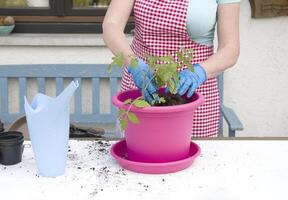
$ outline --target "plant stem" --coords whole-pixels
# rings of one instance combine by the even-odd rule
[[[148,87],[150,83],[152,83],[153,80],[156,76],[155,72],[152,77],[151,76],[151,80],[150,78],[148,82],[144,87],[142,87],[141,93],[144,98],[145,96],[144,97],[144,92]],[[146,80],[146,76],[149,71],[144,75],[144,80]],[[144,86],[144,81],[143,84]]]
[[[142,96],[141,96],[139,97],[138,97],[132,101],[132,102],[128,108],[125,114],[126,114],[127,116],[130,111],[132,107],[134,101],[139,100],[137,99],[141,99]]]

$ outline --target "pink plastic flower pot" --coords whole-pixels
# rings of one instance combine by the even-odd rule
[[[152,107],[140,108],[140,109],[133,106],[130,111],[136,114],[139,119],[139,124],[134,124],[129,121],[125,134],[127,149],[128,159],[133,161],[154,163],[175,161],[187,158],[189,156],[189,152],[191,141],[191,132],[193,124],[194,111],[204,102],[203,96],[199,93],[195,93],[189,100],[188,98],[189,103],[181,105],[173,106]],[[127,110],[130,106],[123,103],[127,98],[135,99],[141,95],[141,93],[135,89],[118,93],[117,95],[113,96],[112,101],[115,106]]]

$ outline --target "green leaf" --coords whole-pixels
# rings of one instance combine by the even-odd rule
[[[158,97],[160,96],[156,93],[154,93],[153,95],[152,93],[153,99],[159,98]]]
[[[120,118],[126,114],[126,111],[123,109],[119,109],[118,111],[118,115],[117,113],[118,117],[120,117]]]
[[[191,61],[193,58],[193,54],[188,53],[186,56],[188,61]]]
[[[132,103],[135,107],[139,108],[150,107],[151,106],[147,101],[139,99],[135,99],[137,100],[133,101],[133,103]]]
[[[165,103],[166,101],[164,97],[160,97],[159,99],[159,103]]]
[[[167,86],[171,94],[176,94],[177,92],[177,86],[174,80],[172,78],[167,84]]]
[[[179,82],[179,77],[178,73],[173,73],[171,79],[169,79],[168,83],[167,81],[167,86],[171,94],[176,94],[177,92],[177,86]]]
[[[114,56],[116,57],[112,57],[112,61],[108,66],[108,72],[109,72],[111,73],[114,66],[116,65],[120,68],[122,68],[124,61],[124,59],[122,55],[121,54],[119,55]]]
[[[155,80],[157,86],[160,87],[164,85],[165,85],[165,84],[158,75],[156,75]]]
[[[188,52],[192,54],[194,50],[192,49],[194,48],[190,48],[189,47]]]
[[[190,63],[188,66],[189,69],[193,72],[194,72],[194,68],[193,64]]]
[[[180,61],[184,62],[191,61],[193,58],[193,49],[191,48],[187,50],[185,48],[181,47],[181,50],[177,52],[177,55]]]
[[[183,54],[181,52],[177,52],[178,59],[179,61],[183,61],[184,59]]]
[[[171,63],[173,64],[169,64],[167,67],[167,71],[171,72],[169,73],[173,73],[177,72],[178,73],[177,69],[178,69],[179,64],[177,63]]]
[[[156,62],[158,58],[153,56],[147,56],[147,63],[154,71],[156,67]]]
[[[163,68],[165,67],[160,67],[162,68],[159,68],[157,72],[157,76],[163,81],[166,82],[163,80],[165,80],[164,76],[165,76],[167,69]]]
[[[130,63],[131,61],[131,64],[132,68],[136,68],[138,64],[137,58],[133,57],[132,56]]]
[[[184,56],[187,61],[191,61],[193,58],[193,50],[191,47],[190,49],[183,51]]]
[[[139,119],[138,118],[135,114],[130,112],[129,114],[128,112],[128,118],[132,123],[137,124],[139,123]]]
[[[127,99],[123,102],[125,105],[130,104],[132,103],[132,99],[130,98],[128,99]]]
[[[186,54],[186,50],[183,46],[182,48],[181,46],[180,51],[182,54]]]
[[[178,73],[177,69],[179,68],[177,67],[180,67],[179,63],[175,63],[177,62],[173,63],[170,65],[171,69],[172,70]]]
[[[166,72],[163,77],[165,82],[166,82],[170,81],[172,77],[172,73],[168,72]]]
[[[176,85],[178,85],[179,81],[179,74],[180,73],[176,72],[172,74],[172,78]]]
[[[108,72],[111,73],[114,65],[113,63],[112,63],[108,65]]]
[[[110,64],[117,65],[120,69],[122,67],[124,62],[124,58],[122,54],[118,54],[120,55],[117,55],[111,59],[114,61]]]
[[[183,62],[183,64],[188,65],[189,65],[190,61],[189,63],[189,60],[185,59]]]
[[[127,120],[123,119],[120,119],[119,123],[120,121],[120,127],[121,131],[124,131],[126,129],[128,124]]]
[[[158,60],[161,61],[168,62],[169,63],[173,61],[175,59],[173,57],[168,55],[168,56],[159,57]]]
[[[153,67],[153,69],[157,71],[158,69],[162,67],[162,65],[160,64],[155,64]]]

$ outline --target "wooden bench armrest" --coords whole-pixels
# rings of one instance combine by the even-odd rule
[[[242,122],[240,121],[238,117],[232,109],[223,105],[221,105],[220,109],[223,116],[228,125],[229,131],[229,137],[235,137],[235,132],[244,129]]]

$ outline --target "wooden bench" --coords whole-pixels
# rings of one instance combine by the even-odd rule
[[[110,88],[110,96],[113,96],[117,91],[119,87],[119,81],[121,77],[121,70],[116,68],[111,73],[108,73],[106,64],[36,64],[32,65],[0,65],[0,120],[4,123],[11,123],[21,116],[25,115],[24,108],[24,96],[27,95],[27,80],[35,77],[38,90],[38,92],[45,93],[46,78],[51,78],[55,79],[56,91],[57,96],[64,88],[64,79],[68,77],[79,81],[80,86],[77,90],[74,96],[74,111],[71,115],[71,123],[90,124],[115,124],[116,118],[116,109],[109,99],[110,113],[100,113],[100,92],[101,94],[100,83],[101,79],[105,79],[109,80]],[[223,75],[220,75],[218,79],[221,101],[221,115],[219,136],[223,136],[223,124],[224,120],[227,122],[229,131],[228,136],[234,137],[237,130],[243,130],[243,126],[233,110],[223,105]],[[8,110],[9,106],[8,97],[8,83],[9,79],[18,79],[19,89],[18,94],[19,92],[19,112],[15,113],[10,113]],[[86,104],[88,102],[82,102],[82,90],[81,83],[83,79],[91,79],[92,97],[92,109],[91,113],[86,113],[82,112],[82,104]],[[106,134],[113,134],[109,130]]]

